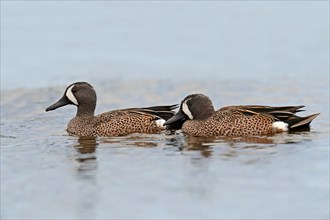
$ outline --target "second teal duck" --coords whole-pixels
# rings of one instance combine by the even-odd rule
[[[297,106],[282,106],[278,107],[254,105],[248,105],[230,106],[224,107],[216,111],[215,110],[211,101],[208,97],[202,94],[191,94],[182,100],[179,111],[173,117],[166,121],[164,125],[170,129],[173,128],[181,128],[184,133],[195,136],[211,137],[212,136],[248,136],[271,135],[282,132],[300,130],[309,130],[309,126],[312,120],[320,114],[318,113],[303,117],[297,116],[295,113],[302,111],[303,105]]]

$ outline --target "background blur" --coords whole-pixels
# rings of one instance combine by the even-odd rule
[[[113,1],[1,1],[1,116],[0,219],[302,219],[330,219],[329,180],[330,176],[329,121],[329,1]],[[76,81],[88,81],[94,86],[98,97],[96,114],[114,109],[179,103],[187,94],[201,92],[210,97],[216,109],[229,104],[306,105],[306,112],[298,113],[304,115],[322,112],[312,123],[310,132],[286,133],[265,137],[227,139],[219,138],[203,139],[186,136],[181,133],[152,135],[136,134],[123,137],[83,138],[68,135],[65,128],[77,109],[73,106],[68,106],[46,113],[45,108],[57,101],[62,96],[66,86]]]
[[[321,79],[328,80],[329,66],[329,1],[272,1],[268,2],[256,1],[207,1],[179,1],[159,2],[139,1],[135,2],[103,1],[72,1],[68,2],[60,1],[1,1],[1,89],[10,89],[20,87],[45,87],[51,85],[66,85],[74,81],[86,80],[94,82],[124,79],[177,79],[182,80],[194,78],[210,79],[219,78],[224,79],[266,77],[276,80],[288,77],[312,77],[316,80]]]

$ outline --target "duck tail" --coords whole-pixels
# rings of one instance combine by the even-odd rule
[[[178,104],[174,104],[176,105],[170,105],[158,106],[154,106],[142,108],[138,109],[138,111],[150,114],[155,115],[165,120],[167,120],[172,117],[175,113],[174,108],[175,110],[178,106]]]
[[[175,105],[170,105],[156,106],[146,107],[142,109],[146,109],[156,111],[171,111],[177,108],[178,108],[179,105],[177,104],[173,104]]]
[[[289,130],[292,131],[306,131],[310,130],[310,125],[311,121],[317,117],[320,113],[316,113],[316,114],[309,115],[304,117],[300,117],[296,115],[292,115],[292,116],[288,118],[286,122],[289,124]]]

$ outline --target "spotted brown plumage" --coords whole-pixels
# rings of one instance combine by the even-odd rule
[[[279,107],[252,105],[240,106],[227,106],[215,111],[211,100],[206,96],[202,94],[194,94],[186,97],[181,103],[180,108],[176,115],[165,122],[164,126],[181,128],[184,133],[195,136],[211,137],[212,136],[247,136],[270,135],[290,130],[308,130],[310,122],[319,115],[319,113],[303,117],[297,116],[295,113],[302,111],[303,106],[283,106]]]
[[[57,102],[47,108],[46,111],[50,111],[69,104],[76,105],[77,107],[77,115],[68,123],[67,132],[70,134],[80,136],[120,136],[135,133],[157,133],[166,128],[162,125],[165,121],[174,115],[173,109],[174,109],[178,106],[176,105],[155,106],[143,108],[132,108],[116,110],[107,112],[94,116],[94,113],[96,105],[96,93],[93,87],[89,84],[85,82],[76,82],[67,87],[62,98]]]

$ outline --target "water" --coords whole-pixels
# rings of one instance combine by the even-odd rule
[[[1,219],[102,219],[155,218],[276,219],[329,219],[329,114],[329,21],[328,2],[218,2],[168,2],[164,3],[146,2],[6,2],[1,3]],[[152,135],[133,134],[129,136],[87,139],[69,136],[65,130],[67,124],[76,111],[72,105],[46,114],[45,108],[60,98],[69,83],[86,80],[92,83],[98,94],[97,114],[112,109],[179,103],[187,94],[199,92],[207,94],[213,101],[216,108],[230,104],[306,105],[306,111],[302,115],[322,112],[312,123],[311,131],[267,137],[232,139],[195,138],[186,136],[181,133]]]

